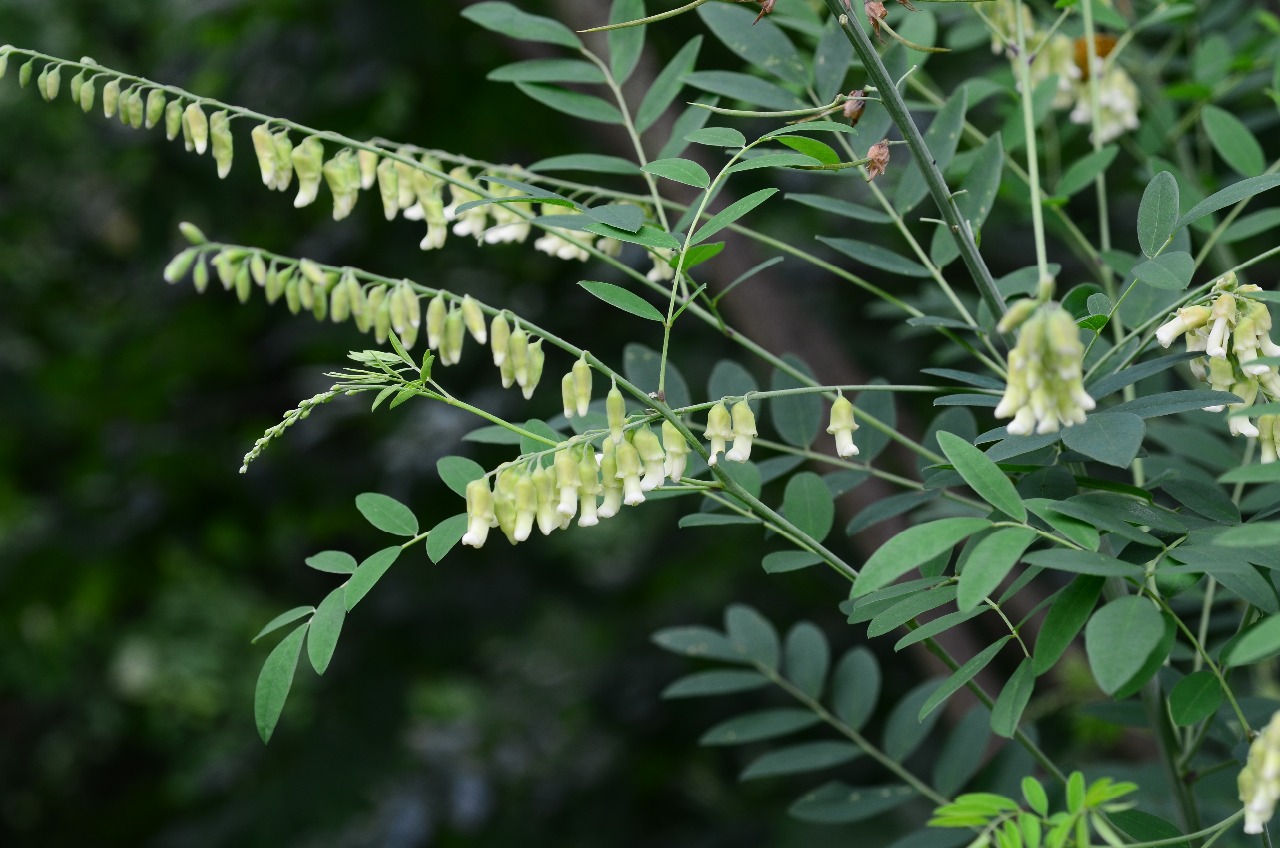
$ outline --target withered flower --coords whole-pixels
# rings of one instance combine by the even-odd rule
[[[861,89],[851,91],[843,105],[843,114],[845,118],[849,119],[851,126],[856,126],[865,111],[865,91]]]
[[[886,139],[870,147],[867,154],[868,162],[866,166],[868,179],[874,179],[884,173],[890,160],[890,150],[888,140]]]
[[[882,0],[867,0],[864,4],[864,11],[872,27],[872,30],[876,37],[883,43],[884,40],[880,33],[880,24],[887,16],[887,11]]]

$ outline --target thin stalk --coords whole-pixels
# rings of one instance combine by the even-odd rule
[[[1045,290],[1050,284],[1042,206],[1042,195],[1039,173],[1039,158],[1033,106],[1030,67],[1033,57],[1028,53],[1022,4],[1020,0],[1016,20],[1017,53],[1015,60],[1020,87],[1027,159],[1027,171],[1029,178],[1029,196],[1032,214],[1033,232],[1040,282],[1037,297],[1045,301],[1053,295]]]

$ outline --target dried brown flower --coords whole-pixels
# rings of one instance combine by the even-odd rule
[[[850,120],[851,126],[856,126],[865,111],[865,90],[858,89],[851,92],[843,105],[843,113],[844,117]]]
[[[890,148],[887,138],[871,147],[866,155],[869,160],[866,166],[868,178],[874,179],[884,173],[890,160]]]
[[[753,25],[761,20],[765,16],[771,13],[776,3],[776,0],[761,0],[760,7],[760,11],[753,23]]]
[[[887,16],[887,11],[882,0],[865,0],[864,7],[864,11],[872,27],[872,30],[876,37],[883,43],[883,38],[880,33],[880,24]]]

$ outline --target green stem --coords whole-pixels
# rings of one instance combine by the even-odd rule
[[[1049,274],[1042,205],[1042,193],[1039,174],[1039,161],[1030,72],[1030,65],[1034,57],[1027,50],[1026,29],[1022,6],[1022,0],[1018,0],[1018,7],[1015,15],[1016,23],[1017,53],[1015,57],[1015,64],[1021,90],[1021,99],[1027,159],[1027,171],[1029,178],[1029,198],[1031,207],[1034,239],[1039,275],[1039,286],[1037,297],[1042,301],[1052,297],[1051,278]]]
[[[1100,130],[1101,112],[1098,62],[1093,13],[1093,0],[1083,0],[1081,7],[1083,15],[1088,73],[1088,85],[1091,113],[1091,140],[1095,154],[1103,148]],[[1095,180],[1101,252],[1105,255],[1111,248],[1111,237],[1106,176],[1104,168],[1098,172]],[[1104,289],[1111,302],[1116,300],[1115,283],[1110,267],[1104,263],[1101,268]],[[1122,327],[1116,315],[1112,321],[1114,335],[1117,339],[1122,336]]]

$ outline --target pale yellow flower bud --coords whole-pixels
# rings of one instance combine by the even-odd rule
[[[490,527],[496,524],[493,499],[487,482],[484,478],[468,482],[465,490],[467,507],[468,528],[460,543],[476,548],[481,547],[487,538]]]
[[[666,472],[666,455],[661,443],[657,437],[647,425],[635,431],[631,441],[643,465],[644,474],[641,484],[642,490],[649,491],[661,486],[664,480]]]
[[[595,526],[599,520],[597,496],[605,490],[599,478],[600,469],[594,452],[588,447],[583,453],[578,465],[580,485],[578,490],[579,500],[579,515],[578,526],[583,527]]]
[[[508,343],[507,354],[516,383],[522,387],[526,384],[528,377],[528,367],[529,363],[528,352],[529,343],[527,334],[518,324],[511,333]]]
[[[568,449],[562,449],[555,454],[554,465],[558,495],[559,499],[556,511],[562,516],[571,517],[576,514],[578,506],[578,489],[581,484],[581,478],[577,461],[572,450]]]
[[[615,459],[617,466],[616,478],[622,481],[623,493],[623,502],[627,505],[637,505],[642,503],[645,499],[641,476],[641,461],[637,450],[631,442],[624,440],[615,445]]]
[[[554,478],[552,472],[540,465],[532,473],[532,479],[537,496],[537,503],[536,520],[539,530],[543,535],[547,535],[560,527],[562,516],[558,513]]]
[[[600,518],[607,518],[617,514],[622,505],[623,499],[623,488],[618,473],[618,468],[616,456],[616,446],[612,439],[607,438],[603,440],[600,461],[600,465],[603,493],[603,502],[598,506],[597,513]]]
[[[166,107],[166,95],[161,89],[152,89],[148,94],[146,101],[144,117],[144,126],[149,129],[157,125],[165,115]]]
[[[219,178],[224,178],[230,173],[233,157],[233,142],[228,115],[225,110],[220,110],[211,116],[209,130],[212,143],[212,155],[215,161]]]
[[[465,338],[465,331],[460,310],[455,307],[450,309],[445,321],[445,331],[443,344],[440,353],[441,362],[446,365],[457,364],[460,360],[464,346]]]
[[[109,118],[115,116],[118,107],[120,94],[120,83],[118,79],[112,79],[105,84],[103,91],[103,96],[102,100],[104,117]]]
[[[324,149],[322,143],[316,137],[309,137],[292,149],[291,156],[292,166],[297,175],[299,190],[294,202],[295,208],[301,208],[313,203],[317,196],[322,177]]]
[[[854,408],[852,403],[846,398],[841,393],[833,403],[830,413],[830,423],[826,432],[835,438],[838,457],[846,458],[859,455],[859,450],[853,441],[852,433],[858,429],[854,414]]]
[[[198,103],[193,102],[188,104],[183,113],[183,125],[190,142],[192,151],[200,155],[204,154],[208,146],[209,127],[207,118]],[[104,90],[104,109],[106,99]]]
[[[704,435],[710,442],[710,454],[707,464],[713,466],[717,464],[719,454],[725,450],[727,440],[733,438],[732,418],[730,412],[723,402],[714,405],[708,413],[708,422]]]
[[[754,414],[747,402],[744,400],[736,402],[731,411],[733,440],[733,446],[725,453],[725,459],[734,462],[745,462],[749,460],[753,437],[758,436]]]
[[[525,383],[521,386],[523,395],[526,400],[530,399],[541,377],[545,362],[545,355],[542,349],[542,338],[528,345],[528,354],[527,377]]]
[[[572,372],[567,372],[562,376],[561,387],[563,413],[567,420],[574,417],[576,413],[576,401],[574,391],[574,382]]]
[[[472,337],[480,344],[485,344],[488,338],[488,334],[484,315],[478,302],[468,294],[464,297],[461,306],[464,322]]]
[[[494,365],[501,367],[506,359],[510,337],[510,327],[503,313],[499,313],[492,319],[489,336]]]
[[[591,365],[586,361],[585,353],[572,365],[573,391],[577,414],[581,416],[587,415],[591,399],[593,375]]]
[[[675,425],[665,419],[662,424],[662,444],[665,454],[664,475],[674,483],[678,483],[684,474],[690,447],[687,441]]]
[[[626,418],[626,407],[624,399],[615,382],[606,398],[606,413],[612,441],[617,445],[623,441]]]
[[[537,510],[537,495],[535,483],[529,474],[521,474],[515,483],[515,495],[516,517],[513,535],[516,541],[525,541],[531,533],[535,521]]]
[[[1280,712],[1276,712],[1266,727],[1257,735],[1251,744],[1246,765],[1238,777],[1239,796],[1244,806],[1245,819],[1244,832],[1248,834],[1260,834],[1273,816],[1276,802],[1280,795]]]
[[[395,161],[390,159],[384,159],[377,165],[376,175],[385,218],[389,221],[394,220],[400,210],[399,199],[398,174]]]

